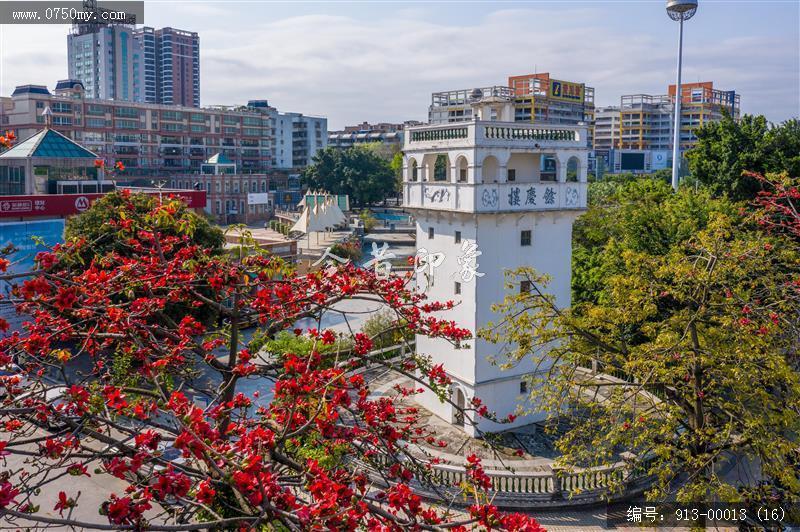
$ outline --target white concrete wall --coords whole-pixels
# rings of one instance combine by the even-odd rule
[[[475,280],[469,282],[462,280],[459,274],[461,268],[457,259],[462,255],[461,246],[466,241],[475,241],[477,231],[474,220],[470,221],[468,216],[463,216],[461,223],[449,217],[438,217],[434,215],[429,217],[417,216],[417,251],[424,249],[428,252],[445,254],[441,265],[434,269],[434,282],[432,287],[428,287],[424,273],[417,273],[416,280],[417,286],[425,291],[429,301],[453,301],[458,304],[453,309],[439,316],[454,321],[458,326],[467,328],[474,333],[477,294],[477,284]],[[475,378],[474,349],[474,342],[469,341],[469,347],[456,348],[448,341],[422,336],[417,339],[417,352],[434,357],[435,363],[444,363],[451,375],[467,382],[473,382]],[[455,231],[461,231],[462,244],[455,243]],[[461,282],[461,295],[455,294],[455,282]],[[429,228],[434,228],[434,239],[428,239]]]
[[[546,291],[554,295],[560,307],[570,306],[571,296],[571,237],[574,214],[563,212],[541,212],[500,216],[480,215],[478,237],[483,260],[480,268],[487,273],[478,283],[476,324],[479,329],[491,322],[498,322],[500,317],[491,311],[491,306],[502,301],[509,292],[504,288],[505,272],[524,266],[533,267],[538,273],[550,275],[552,279]],[[487,359],[498,354],[500,346],[480,340],[476,344],[476,372],[479,376],[478,383],[515,375],[527,374],[535,369],[531,360],[524,361],[511,369],[502,370]],[[532,230],[532,246],[520,246],[520,233],[524,230]],[[518,293],[519,288],[515,286],[514,293]]]
[[[567,307],[570,303],[571,256],[571,226],[578,213],[562,212],[546,212],[497,215],[438,215],[428,211],[417,216],[417,249],[445,253],[444,263],[434,270],[434,284],[426,292],[432,301],[454,300],[459,305],[442,316],[475,333],[492,321],[496,323],[501,318],[490,310],[493,304],[500,303],[509,292],[504,287],[506,271],[523,266],[533,267],[536,271],[553,277],[546,290],[555,295],[558,306]],[[468,399],[476,395],[501,418],[515,411],[520,398],[519,385],[522,376],[529,374],[536,369],[532,359],[522,361],[510,369],[503,370],[489,359],[506,360],[501,354],[502,346],[476,339],[458,349],[443,340],[417,336],[417,352],[432,358],[434,364],[443,364],[448,374],[466,390]],[[463,255],[461,246],[454,242],[454,231],[461,231],[462,241],[477,241],[481,255],[477,258],[478,272],[485,274],[468,282],[461,279],[458,257]],[[452,405],[440,402],[434,394],[427,392],[418,399],[423,406],[448,422],[453,419]],[[520,246],[520,231],[532,230],[532,246]],[[543,414],[534,414],[516,420],[515,427],[541,419]],[[502,430],[510,425],[498,425],[482,420],[481,430]],[[417,274],[418,287],[427,287],[425,275]],[[461,296],[453,294],[455,281],[461,282]],[[432,226],[434,230],[434,239],[428,239],[428,230]],[[546,370],[548,366],[539,366],[539,370]]]
[[[476,299],[477,282],[465,282],[459,275],[461,268],[458,262],[463,242],[476,240],[477,230],[474,217],[470,215],[438,216],[433,212],[429,212],[429,217],[422,214],[417,216],[417,250],[425,249],[427,252],[444,253],[444,262],[434,270],[434,285],[428,288],[425,276],[421,272],[416,275],[417,286],[426,292],[429,301],[453,301],[457,304],[455,308],[444,313],[439,313],[438,317],[454,321],[458,326],[466,328],[475,334]],[[469,341],[459,349],[444,339],[434,339],[420,335],[417,339],[416,349],[419,354],[431,357],[433,364],[443,364],[449,375],[455,380],[472,384],[475,380],[475,341]],[[453,409],[448,403],[442,403],[431,391],[428,390],[417,399],[424,407],[448,422],[452,421]],[[461,295],[455,294],[455,282],[461,282]],[[455,231],[460,231],[462,244],[455,243]],[[434,230],[434,238],[429,240],[429,230],[432,226]]]
[[[512,153],[507,164],[507,170],[513,169],[516,171],[515,182],[523,183],[539,181],[540,176],[541,154],[523,153]]]
[[[274,113],[275,123],[275,136],[274,140],[275,150],[275,159],[273,163],[274,167],[284,169],[292,167],[293,118],[289,113]]]

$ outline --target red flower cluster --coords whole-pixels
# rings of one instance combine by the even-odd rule
[[[468,476],[476,486],[482,490],[488,490],[492,487],[491,479],[485,472],[482,466],[480,458],[474,454],[470,454],[467,458],[466,471]]]
[[[0,148],[10,148],[15,140],[16,140],[16,136],[14,132],[6,130],[4,135],[0,136]]]

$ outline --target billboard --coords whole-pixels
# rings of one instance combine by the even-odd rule
[[[623,171],[643,171],[645,167],[645,156],[644,152],[632,153],[620,152],[620,169]]]
[[[247,198],[247,205],[266,205],[270,204],[270,193],[248,193]]]
[[[60,194],[13,196],[0,196],[0,218],[35,216],[66,216],[78,214],[88,209],[91,204],[105,194],[99,193],[90,193],[86,194]],[[206,192],[190,190],[165,190],[161,193],[166,197],[178,197],[184,200],[190,208],[204,208],[206,203]],[[159,194],[158,189],[136,190],[152,194]]]
[[[584,103],[584,84],[563,81],[559,80],[551,79],[549,86],[549,97],[558,100],[579,103]]]
[[[652,151],[651,156],[651,169],[654,170],[666,169],[667,167],[669,152],[667,151]]]

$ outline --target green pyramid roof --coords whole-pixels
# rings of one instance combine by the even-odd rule
[[[206,164],[234,164],[233,161],[223,154],[217,153],[210,157],[206,160]]]
[[[46,127],[32,136],[15,145],[10,149],[0,154],[0,159],[41,157],[48,158],[74,158],[99,159],[98,155],[92,152],[60,133]]]

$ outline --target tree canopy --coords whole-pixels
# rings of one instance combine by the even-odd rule
[[[132,250],[122,236],[125,228],[153,222],[145,219],[154,212],[159,200],[154,194],[131,194],[125,191],[116,191],[104,195],[92,204],[87,211],[67,219],[65,230],[65,239],[83,239],[89,244],[83,248],[85,263],[93,256],[102,256],[111,251],[130,256]],[[221,252],[225,243],[224,235],[220,229],[212,224],[204,217],[195,213],[181,201],[169,202],[170,210],[175,210],[168,216],[162,215],[157,225],[159,232],[165,236],[175,236],[179,234],[189,234],[194,242],[216,254]]]
[[[74,243],[70,253],[61,256],[61,266],[76,275],[94,262],[102,262],[107,255],[135,258],[140,254],[136,241],[129,238],[131,228],[151,227],[162,237],[172,237],[187,238],[213,255],[219,255],[224,252],[225,238],[223,232],[204,217],[189,209],[184,202],[165,194],[163,201],[155,195],[138,193],[133,194],[126,190],[110,192],[94,202],[88,210],[67,220],[65,230],[65,240]],[[168,301],[165,307],[166,314],[179,321],[188,313],[204,323],[219,316],[209,304],[198,304],[187,307],[176,301]],[[127,297],[131,300],[145,294],[142,289],[132,289]],[[118,294],[117,299],[121,301],[122,295]]]
[[[390,196],[394,196],[396,189],[395,173],[391,167],[390,160],[380,155],[373,149],[358,146],[353,148],[341,149],[330,147],[320,151],[314,156],[313,163],[304,170],[302,178],[305,185],[313,189],[322,189],[334,194],[348,194],[354,206],[361,207],[381,201]]]
[[[746,172],[754,172],[759,174],[787,172],[794,177],[800,176],[800,121],[793,119],[778,125],[770,125],[764,116],[745,115],[737,121],[727,114],[720,121],[710,122],[695,131],[698,139],[695,147],[686,153],[691,176],[708,187],[715,196],[726,195],[736,201],[753,199],[762,187],[758,180]]]
[[[620,451],[633,452],[657,480],[648,496],[661,501],[675,495],[683,502],[718,500],[735,501],[759,489],[758,484],[724,477],[727,468],[755,458],[763,478],[769,479],[793,498],[800,496],[800,482],[797,476],[795,436],[800,428],[800,379],[787,354],[794,348],[793,323],[798,311],[796,290],[790,287],[798,267],[798,253],[784,242],[751,232],[741,233],[740,219],[715,212],[706,228],[659,255],[625,248],[619,257],[625,271],[608,277],[603,284],[607,295],[602,302],[577,305],[570,310],[557,308],[546,292],[545,280],[527,269],[514,272],[536,287],[530,292],[508,298],[498,309],[504,317],[495,329],[482,333],[487,339],[518,344],[518,348],[508,353],[512,360],[532,356],[540,368],[557,367],[535,380],[531,399],[555,416],[561,416],[569,427],[557,442],[561,462],[568,467],[609,465],[620,459]]]
[[[696,191],[683,187],[676,195],[665,180],[631,176],[626,179],[598,182],[589,184],[589,208],[575,223],[573,231],[573,269],[572,274],[573,302],[600,301],[606,292],[604,283],[608,276],[625,272],[620,251],[627,249],[657,255],[665,254],[676,243],[681,242],[706,226],[712,212],[734,213],[737,207],[728,200],[713,198],[706,189]]]

